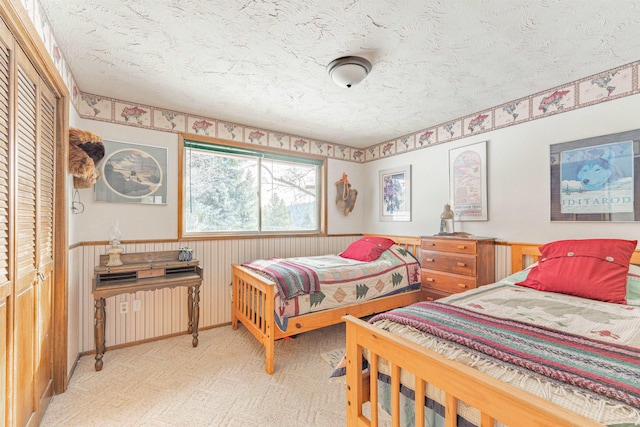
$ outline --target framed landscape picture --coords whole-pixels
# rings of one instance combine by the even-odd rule
[[[382,170],[379,173],[380,221],[411,221],[411,165]]]
[[[551,221],[598,221],[619,222],[640,220],[640,184],[639,180],[640,164],[640,130],[625,132],[550,145],[550,213]]]
[[[94,192],[95,200],[116,203],[167,204],[167,148],[119,142],[104,140],[105,156],[99,164],[101,176],[94,186]]]

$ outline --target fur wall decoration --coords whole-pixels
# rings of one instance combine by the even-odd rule
[[[358,193],[356,189],[350,188],[352,187],[348,180],[346,173],[343,173],[342,178],[335,183],[337,191],[336,200],[336,204],[339,209],[343,210],[345,216],[349,215],[353,209],[355,205]]]
[[[90,188],[99,178],[99,172],[96,166],[104,156],[105,150],[101,137],[90,132],[73,128],[69,128],[69,171],[74,177],[74,188]]]

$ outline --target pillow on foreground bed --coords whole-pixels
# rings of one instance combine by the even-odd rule
[[[565,240],[553,242],[540,247],[541,256],[538,265],[532,269],[525,280],[515,284],[543,291],[555,292],[608,302],[626,304],[627,280],[630,258],[636,247],[637,241],[614,239],[587,239],[585,240]]]
[[[382,237],[364,237],[352,243],[351,243],[345,251],[339,254],[340,257],[366,262],[377,260],[382,254],[386,250],[394,244],[394,241],[390,239]]]

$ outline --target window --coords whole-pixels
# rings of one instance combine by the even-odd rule
[[[238,145],[228,145],[217,142],[184,139],[182,146],[182,187],[181,236],[208,234],[319,233],[323,228],[321,211],[322,201],[322,176],[324,161],[316,158],[296,156],[273,151],[259,150]]]

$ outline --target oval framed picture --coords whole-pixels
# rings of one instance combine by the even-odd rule
[[[110,141],[104,141],[105,149],[105,156],[100,164],[101,178],[95,183],[95,200],[100,201],[130,203],[166,204],[166,180],[167,148],[156,147]]]

